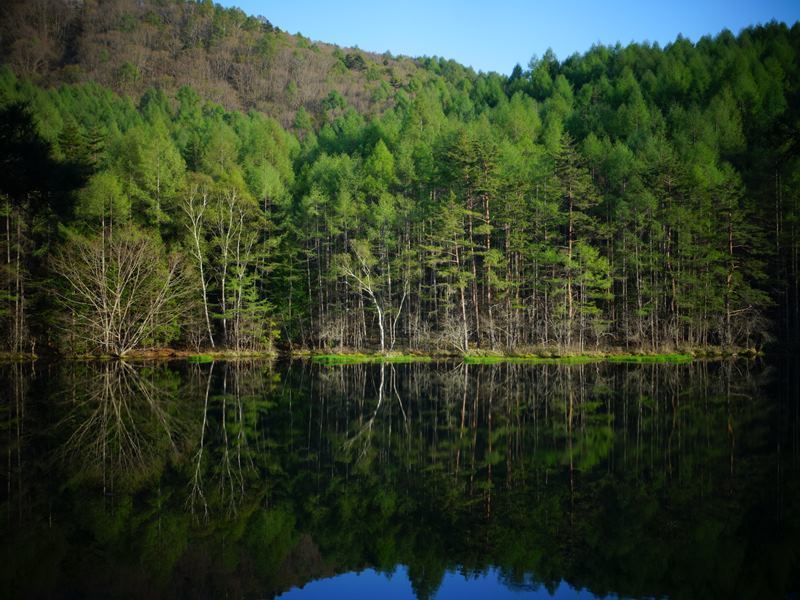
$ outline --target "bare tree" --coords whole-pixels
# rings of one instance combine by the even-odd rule
[[[208,206],[208,193],[206,189],[198,186],[193,186],[185,197],[182,207],[189,220],[187,227],[191,236],[192,254],[198,264],[199,276],[201,285],[204,314],[210,343],[213,349],[215,346],[209,314],[207,285],[204,268],[205,263],[202,246],[204,238],[204,214]]]
[[[218,197],[214,241],[218,249],[217,267],[220,290],[220,302],[224,341],[227,346],[229,342],[228,320],[229,316],[228,297],[227,292],[229,273],[235,240],[242,225],[240,201],[236,189],[231,187]]]
[[[110,237],[105,230],[92,238],[73,236],[57,254],[53,262],[53,269],[63,284],[55,288],[55,296],[67,313],[67,322],[71,332],[78,337],[91,349],[99,349],[105,353],[122,356],[148,342],[152,342],[165,327],[176,323],[181,316],[190,309],[190,303],[181,302],[191,288],[185,282],[180,258],[173,255],[164,260],[160,250],[154,241],[132,229],[127,229]]]
[[[385,311],[379,294],[380,277],[373,273],[376,267],[377,261],[370,250],[368,241],[351,240],[352,257],[350,254],[339,255],[337,259],[339,271],[358,292],[369,297],[377,312],[377,317],[380,335],[380,348],[382,354],[385,350],[385,336],[384,317]],[[355,257],[355,266],[352,262]]]

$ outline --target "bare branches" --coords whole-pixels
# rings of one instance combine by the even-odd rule
[[[81,370],[81,386],[75,388],[71,403],[74,407],[60,425],[72,431],[63,448],[64,459],[73,459],[82,469],[103,474],[105,482],[106,473],[129,474],[144,473],[163,457],[164,448],[177,453],[181,435],[180,428],[168,411],[165,403],[168,398],[163,387],[152,381],[134,366],[122,361],[103,363],[86,371]]]
[[[60,278],[63,285],[55,288],[55,295],[59,303],[68,313],[67,321],[72,331],[90,349],[98,349],[106,353],[121,356],[144,344],[156,342],[162,330],[174,323],[188,308],[187,303],[180,302],[189,290],[184,281],[182,265],[179,256],[170,256],[165,261],[155,242],[133,230],[116,233],[113,238],[104,234],[90,238],[73,236],[53,260],[53,270]]]
[[[193,186],[189,191],[181,207],[189,219],[188,227],[192,242],[192,254],[198,264],[199,276],[201,284],[204,313],[208,335],[211,346],[215,347],[208,306],[208,293],[204,267],[204,257],[201,245],[204,235],[204,215],[208,205],[208,193],[206,189],[201,189],[197,186]]]
[[[367,242],[351,240],[352,255],[340,255],[338,264],[340,272],[355,288],[359,293],[363,293],[369,297],[376,309],[380,334],[380,347],[382,354],[385,350],[384,308],[377,295],[376,282],[373,276],[372,271],[375,261]],[[352,256],[356,258],[357,266],[353,265]]]

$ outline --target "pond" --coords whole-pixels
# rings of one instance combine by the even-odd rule
[[[0,516],[3,535],[0,586],[4,597],[454,598],[521,597],[784,597],[800,590],[800,364],[796,360],[695,362],[685,364],[469,365],[459,363],[322,365],[309,362],[43,362],[0,365]]]

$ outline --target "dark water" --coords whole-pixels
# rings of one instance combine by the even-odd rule
[[[643,596],[684,598],[783,597],[800,591],[800,369],[796,361],[699,363],[680,365],[470,366],[451,364],[321,366],[308,363],[122,364],[68,363],[0,366],[0,516],[1,522],[0,593],[4,597],[247,597],[438,598]]]

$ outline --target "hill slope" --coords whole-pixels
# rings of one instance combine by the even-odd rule
[[[419,69],[413,60],[312,42],[300,35],[290,35],[273,27],[267,19],[248,16],[238,9],[226,9],[208,2],[174,1],[165,2],[128,0],[74,2],[65,0],[12,0],[3,6],[0,32],[5,60],[14,70],[44,84],[71,83],[94,81],[120,92],[137,96],[153,85],[173,92],[183,85],[192,85],[203,97],[235,110],[255,108],[279,119],[286,126],[292,124],[295,112],[301,105],[312,114],[320,113],[323,101],[334,89],[362,113],[378,112],[386,107],[394,89],[406,86]]]

